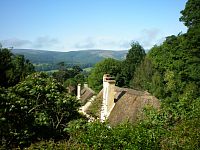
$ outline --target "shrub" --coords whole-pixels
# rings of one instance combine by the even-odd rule
[[[0,115],[1,137],[0,142],[7,147],[14,147],[19,146],[23,147],[28,145],[32,142],[43,139],[59,139],[67,136],[66,132],[63,132],[63,130],[67,125],[68,122],[79,117],[77,110],[80,105],[76,98],[71,96],[66,93],[62,85],[54,79],[50,78],[44,73],[36,73],[29,76],[22,82],[13,87],[6,89],[1,88],[0,100]]]

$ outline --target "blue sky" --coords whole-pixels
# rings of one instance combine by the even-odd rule
[[[187,29],[179,19],[181,15],[180,11],[184,9],[185,4],[187,0],[0,0],[1,11],[0,16],[0,43],[5,47],[24,48],[67,51],[72,50],[95,49],[101,49],[124,50],[130,48],[131,41],[137,41],[146,49],[150,49],[153,45],[161,43],[165,37],[174,34],[176,35],[180,32],[186,32]]]

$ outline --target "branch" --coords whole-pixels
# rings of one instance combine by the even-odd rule
[[[41,106],[45,104],[41,104],[39,105],[38,105],[29,110],[28,113],[29,113],[36,109],[36,108]]]
[[[64,115],[62,114],[60,119],[59,121],[57,116],[57,118],[58,122],[56,126],[56,130],[60,124],[62,120]]]

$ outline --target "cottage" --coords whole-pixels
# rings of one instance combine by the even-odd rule
[[[137,116],[142,116],[143,112],[143,108],[147,106],[150,106],[154,108],[159,109],[160,105],[160,101],[149,93],[145,91],[139,91],[132,89],[127,88],[123,88],[115,86],[115,79],[108,74],[103,75],[103,88],[95,98],[95,100],[89,101],[89,104],[86,104],[84,108],[84,112],[96,118],[96,119],[99,118],[101,122],[104,122],[106,119],[111,125],[115,125],[121,123],[125,121],[134,122],[139,117]],[[92,94],[94,94],[91,89],[86,86],[87,87],[77,94],[79,94],[80,92],[81,96],[77,95],[77,98],[80,98],[81,101],[85,101],[88,97],[92,97]],[[96,113],[94,113],[94,112],[94,107],[96,111]],[[80,87],[77,88],[80,90]]]
[[[137,119],[138,116],[142,114],[142,111],[144,107],[148,105],[153,107],[157,109],[160,107],[160,103],[158,99],[147,92],[139,91],[133,89],[116,87],[115,85],[115,81],[109,74],[105,74],[103,77],[103,96],[101,110],[100,119],[103,123],[106,119],[108,120],[110,124],[118,124],[124,121],[128,121],[133,122]]]

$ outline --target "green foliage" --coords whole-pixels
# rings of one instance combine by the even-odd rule
[[[131,49],[129,50],[125,60],[122,65],[123,65],[122,71],[122,75],[125,79],[124,80],[125,83],[123,83],[127,86],[129,86],[130,81],[133,77],[134,79],[134,73],[137,66],[140,65],[140,64],[143,60],[145,56],[145,51],[141,45],[137,42],[133,42],[131,45]]]
[[[76,148],[71,145],[70,144],[68,141],[60,141],[56,142],[56,141],[51,140],[49,141],[42,141],[32,144],[31,145],[28,149],[29,150],[33,150],[37,149],[42,150],[52,150],[56,149],[61,150],[73,149],[74,149],[74,150],[78,148]]]
[[[154,73],[155,70],[154,70],[151,60],[147,57],[145,57],[144,61],[142,61],[140,65],[137,67],[136,68],[134,75],[134,79],[133,77],[130,83],[130,87],[136,89],[142,90],[149,89],[147,90],[151,89],[151,84],[150,86],[152,78],[152,77]]]
[[[151,85],[149,90],[152,94],[161,99],[166,96],[165,91],[164,93],[164,89],[163,76],[157,71],[153,74],[152,78]]]
[[[188,97],[189,95],[191,96],[192,94],[190,90],[187,95],[183,96],[182,95],[181,101],[173,103],[171,103],[171,105],[166,104],[164,107],[165,107],[163,114],[165,113],[167,117],[166,116],[165,123],[166,121],[165,129],[167,126],[167,131],[165,131],[165,134],[161,143],[163,149],[195,149],[193,150],[198,149],[200,148],[200,144],[199,140],[200,136],[200,126],[199,122],[200,116],[199,114],[200,104],[199,98],[195,99],[192,99],[192,100]]]
[[[69,90],[70,93],[74,95],[76,95],[76,90],[77,84],[81,84],[85,83],[86,79],[86,76],[83,71],[79,66],[76,66],[76,65],[71,68],[67,68],[67,67],[64,62],[61,62],[57,65],[59,65],[59,69],[56,73],[55,71],[52,75],[54,79],[55,78],[58,81],[63,84],[66,89],[76,89],[74,90]]]
[[[27,145],[31,142],[36,141],[42,139],[47,139],[51,138],[56,139],[63,138],[63,136],[67,137],[63,130],[67,125],[69,121],[78,117],[79,115],[77,109],[80,105],[76,99],[76,98],[66,94],[63,86],[54,79],[49,77],[43,73],[37,73],[28,76],[23,82],[21,82],[15,86],[8,89],[1,89],[0,99],[1,99],[0,111],[1,125],[1,144],[3,144],[7,147],[20,145],[22,147]]]
[[[148,91],[162,100],[162,106],[159,114],[149,115],[157,119],[154,120],[146,118],[141,123],[148,121],[160,124],[160,130],[163,134],[158,134],[160,137],[159,145],[161,149],[200,149],[200,144],[199,140],[200,136],[200,128],[199,121],[200,117],[198,112],[200,108],[199,103],[200,105],[200,73],[200,26],[199,22],[200,18],[199,7],[200,1],[194,0],[188,0],[185,9],[181,12],[183,16],[180,18],[189,28],[187,33],[174,36],[174,35],[167,37],[165,41],[159,46],[154,46],[149,52],[144,60],[139,67],[138,66],[131,82],[132,87]],[[148,125],[144,128],[150,127]]]
[[[77,85],[77,83],[75,79],[74,78],[70,78],[66,80],[63,85],[65,86],[63,87],[67,87],[71,86],[76,87]]]
[[[11,67],[11,63],[12,59],[11,56],[12,58],[12,53],[7,49],[0,47],[0,61],[1,59],[0,64],[0,86],[7,86],[8,82],[7,72]]]
[[[85,77],[79,74],[83,71],[79,66],[74,66],[70,69],[67,69],[64,63],[65,62],[61,62],[57,65],[59,65],[59,71],[53,73],[52,76],[60,82],[63,83],[68,79],[76,77],[77,80],[83,80],[85,79],[81,79]]]
[[[28,61],[30,60],[25,60],[24,56],[18,55],[13,55],[10,51],[9,49],[4,48],[0,48],[0,61],[1,59],[0,66],[0,86],[7,87],[12,86],[16,84],[20,81],[24,79],[27,75],[33,73],[34,71],[34,66]]]
[[[97,122],[89,123],[84,120],[77,120],[69,123],[69,126],[64,130],[70,132],[70,140],[71,144],[78,148],[85,149],[192,149],[200,149],[200,117],[199,113],[200,109],[200,44],[200,27],[199,22],[200,18],[199,11],[200,4],[198,0],[188,0],[185,9],[181,12],[183,16],[180,19],[189,29],[187,33],[183,34],[168,36],[161,46],[154,46],[149,52],[146,57],[143,48],[137,43],[133,43],[126,59],[121,66],[123,66],[121,73],[115,73],[116,70],[112,70],[113,60],[111,61],[99,63],[93,70],[89,78],[90,84],[97,89],[101,88],[102,77],[104,73],[112,73],[117,79],[119,84],[129,86],[129,81],[131,87],[143,90],[147,90],[162,100],[162,106],[159,111],[157,111],[147,107],[144,110],[145,113],[141,120],[134,124],[124,123],[111,128],[108,123],[101,123]]]
[[[10,77],[8,82],[9,82],[10,85],[14,85],[20,81],[22,81],[27,75],[32,73],[34,72],[34,68],[33,64],[30,63],[29,60],[25,60],[24,56],[20,55],[22,56],[17,55],[19,56],[14,56],[12,62],[12,67],[8,72]]]
[[[140,121],[134,124],[123,123],[114,127],[110,127],[108,123],[92,122],[89,123],[85,120],[77,120],[70,122],[68,127],[64,130],[70,133],[70,139],[65,145],[66,146],[70,145],[73,149],[137,149],[135,150],[142,149],[199,149],[200,147],[199,139],[200,135],[200,127],[199,121],[200,117],[199,113],[200,105],[200,99],[196,99],[196,100],[192,102],[188,109],[186,114],[180,118],[178,112],[171,108],[175,107],[178,109],[182,109],[183,105],[176,105],[182,103],[177,103],[171,107],[157,111],[149,107],[144,108],[145,115]],[[46,146],[58,148],[64,145],[60,143],[44,142],[46,143],[40,144],[41,147]],[[176,120],[178,120],[178,124],[172,123]]]
[[[146,77],[141,82],[141,84],[146,84],[144,81],[146,80],[151,81],[147,84],[148,86],[149,87],[143,86],[143,88],[148,90],[159,98],[169,98],[173,101],[177,101],[179,95],[185,92],[184,90],[186,85],[192,83],[194,80],[199,87],[199,76],[198,72],[200,71],[200,68],[198,64],[200,59],[199,60],[198,55],[194,55],[192,49],[189,49],[187,43],[189,42],[188,37],[187,39],[188,34],[184,34],[184,35],[173,36],[167,37],[163,44],[159,46],[154,46],[149,52],[147,57],[151,60],[152,63],[153,73],[151,73],[151,80],[150,78],[143,75],[138,71],[137,72],[138,76]],[[142,70],[144,68],[138,68],[138,70]],[[146,73],[148,74],[147,70]]]
[[[181,11],[182,17],[181,15],[180,21],[183,21],[186,26],[190,28],[193,28],[200,25],[200,19],[199,21],[200,15],[200,1],[198,0],[188,0],[188,2],[186,4],[185,9]]]
[[[77,83],[78,85],[78,83],[83,84],[85,81],[86,80],[84,75],[82,74],[77,74],[74,78]]]
[[[125,123],[112,127],[107,123],[93,122],[88,122],[85,120],[76,120],[79,116],[77,109],[80,105],[73,97],[66,94],[63,86],[54,79],[49,77],[45,74],[39,73],[28,76],[24,81],[14,86],[7,89],[0,87],[0,126],[1,142],[2,148],[7,148],[18,147],[23,148],[33,142],[41,141],[31,145],[30,149],[69,149],[73,147],[75,149],[175,149],[200,149],[200,74],[200,37],[199,10],[200,4],[198,0],[188,0],[188,1],[180,19],[189,28],[187,33],[183,34],[168,36],[161,46],[154,46],[146,56],[143,48],[137,42],[132,44],[126,59],[123,63],[113,59],[107,59],[97,64],[92,70],[88,80],[91,87],[98,91],[102,88],[102,78],[103,74],[108,73],[116,77],[118,86],[130,86],[142,90],[147,90],[160,99],[162,106],[158,111],[148,107],[143,110],[144,114],[141,119],[133,124]],[[8,49],[4,49],[0,46],[1,53],[0,72],[1,86],[6,86],[15,84],[24,78],[28,72],[32,69],[31,65],[21,56],[13,56]],[[70,69],[66,69],[63,63],[60,63],[60,72],[53,75],[59,81],[64,82],[68,86],[84,81],[84,76],[80,74],[81,70],[77,66]],[[90,112],[95,114],[100,105],[100,101],[95,101],[96,107],[90,108]],[[68,141],[56,141],[65,137]]]
[[[160,149],[159,140],[160,142],[160,136],[163,134],[161,126],[158,122],[152,122],[153,118],[151,118],[152,120],[151,120],[137,124],[124,123],[120,125],[114,127],[110,127],[107,123],[102,123],[98,122],[88,123],[82,120],[71,122],[70,123],[69,128],[67,128],[67,131],[70,132],[70,140],[78,145],[82,148],[101,149],[136,149],[134,150],[141,149]],[[156,120],[155,117],[154,120]]]
[[[145,52],[142,46],[137,42],[133,42],[131,45],[131,49],[129,50],[125,60],[122,62],[115,60],[110,58],[100,62],[95,65],[94,69],[92,69],[91,73],[89,76],[88,80],[91,87],[97,91],[99,91],[102,87],[102,76],[107,73],[108,74],[110,74],[115,77],[116,83],[116,85],[121,87],[124,86],[129,87],[130,81],[133,77],[136,67],[141,63],[145,56]]]
[[[185,107],[184,102],[179,102],[158,111],[153,109],[150,107],[146,107],[144,110],[144,115],[142,119],[134,124],[127,123],[123,123],[114,127],[109,126],[107,123],[93,122],[88,123],[87,121],[83,120],[78,120],[70,122],[68,128],[64,129],[70,133],[70,143],[78,148],[83,149],[133,149],[137,150],[142,149],[189,149],[194,150],[200,148],[200,144],[199,140],[200,136],[200,125],[199,121],[200,117],[199,113],[200,105],[200,99],[198,98],[190,103],[190,105],[186,111],[185,115],[180,116],[179,111]],[[176,109],[173,108],[176,107]]]
[[[97,91],[100,91],[102,88],[102,78],[104,74],[109,74],[115,77],[117,76],[117,74],[121,72],[121,62],[117,60],[110,58],[108,58],[96,64],[94,68],[91,71],[91,73],[88,78],[89,86],[90,84],[91,88]],[[118,82],[118,81],[119,80],[115,81]]]

